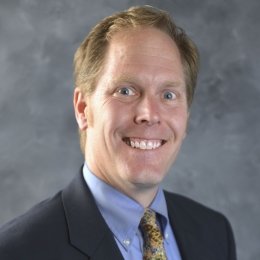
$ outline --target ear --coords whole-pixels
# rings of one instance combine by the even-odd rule
[[[86,130],[87,128],[87,115],[86,111],[87,105],[85,97],[82,92],[79,88],[75,88],[74,92],[74,96],[73,101],[75,114],[76,120],[78,124],[80,130]]]

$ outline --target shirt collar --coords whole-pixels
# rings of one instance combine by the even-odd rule
[[[91,172],[85,162],[83,169],[83,174],[84,178],[92,193],[95,199],[97,205],[102,215],[110,229],[118,240],[124,247],[124,241],[129,241],[131,242],[135,234],[137,233],[139,224],[144,212],[144,207],[134,200],[122,193],[117,190],[100,179]],[[167,207],[163,191],[160,187],[150,207],[150,208],[160,215],[160,222],[163,232],[166,232],[167,225],[169,225]]]

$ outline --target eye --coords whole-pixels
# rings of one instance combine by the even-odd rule
[[[171,91],[165,91],[163,94],[163,98],[167,100],[173,100],[177,98],[175,97],[177,97],[175,93]]]
[[[132,88],[128,87],[123,87],[119,89],[118,89],[117,93],[118,93],[124,96],[131,96],[135,95],[135,92]]]

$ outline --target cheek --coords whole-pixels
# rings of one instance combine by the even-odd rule
[[[94,121],[99,122],[100,126],[105,134],[106,136],[110,137],[116,133],[114,132],[116,132],[125,125],[127,116],[124,116],[124,110],[121,108],[112,103],[107,103],[107,104],[101,107],[100,109],[100,113],[97,114],[98,118],[94,118]]]
[[[123,103],[114,99],[109,102],[105,104],[102,108],[102,113],[104,113],[106,120],[113,121],[116,125],[123,124],[121,123],[127,121],[131,115],[131,106],[128,104]]]
[[[111,102],[108,102],[104,97],[100,98],[97,93],[95,97],[94,95],[86,110],[87,118],[89,127],[100,128],[105,128],[109,125],[111,121],[113,121],[114,114],[116,111],[111,104]]]
[[[186,110],[181,109],[178,111],[176,111],[172,113],[171,127],[173,128],[176,133],[176,134],[180,136],[184,136],[185,138],[187,128],[188,118],[188,114]]]

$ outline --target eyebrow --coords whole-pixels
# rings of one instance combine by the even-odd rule
[[[131,83],[135,85],[142,85],[140,80],[132,76],[126,75],[121,75],[123,76],[119,76],[119,77],[112,80],[111,80],[110,84],[113,85],[117,85],[117,84],[126,82],[127,83]],[[182,88],[183,82],[179,81],[165,81],[160,87],[162,88],[166,86],[173,88]],[[184,88],[185,86],[185,81],[184,83]]]
[[[175,88],[182,88],[183,82],[184,84],[184,88],[185,86],[185,82],[177,81],[167,81],[162,85],[167,86]]]
[[[110,83],[113,85],[117,85],[115,84],[126,82],[135,84],[139,85],[140,83],[140,81],[133,77],[126,75],[122,75],[124,76],[121,76],[112,80]]]

